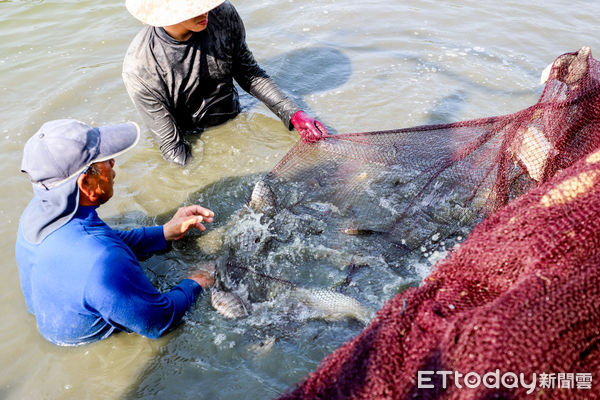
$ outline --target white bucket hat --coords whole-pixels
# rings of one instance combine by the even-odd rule
[[[126,0],[126,7],[133,16],[145,24],[158,27],[162,27],[176,24],[205,13],[222,4],[226,0]]]

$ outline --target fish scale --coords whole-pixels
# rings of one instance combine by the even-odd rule
[[[234,293],[221,291],[212,289],[211,292],[211,303],[217,312],[226,318],[231,319],[235,319],[245,317],[249,314],[247,307],[243,300]]]

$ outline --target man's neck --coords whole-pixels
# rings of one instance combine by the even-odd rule
[[[186,41],[190,39],[193,34],[193,32],[183,27],[179,24],[175,24],[177,25],[166,26],[163,28],[167,34],[177,41]]]
[[[97,201],[95,201],[91,199],[81,190],[79,192],[79,205],[82,206],[98,206],[101,204]]]

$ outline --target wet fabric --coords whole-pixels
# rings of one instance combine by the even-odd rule
[[[48,190],[37,185],[32,185],[34,194],[33,198],[27,206],[22,215],[21,220],[23,235],[26,240],[33,244],[38,244],[48,235],[69,221],[76,212],[79,204],[79,189],[77,185],[77,177],[73,177],[52,190]]]
[[[236,116],[240,111],[240,105],[233,79],[246,91],[263,102],[291,129],[290,120],[293,114],[300,109],[292,100],[288,98],[258,64],[246,43],[243,23],[234,6],[227,2],[209,12],[207,28],[195,34],[187,41],[178,41],[170,37],[163,28],[146,26],[134,39],[130,45],[123,63],[123,79],[128,92],[143,120],[152,133],[165,159],[180,164],[185,164],[190,156],[190,152],[184,141],[185,134],[220,124]]]
[[[555,60],[542,95],[535,105],[513,114],[455,123],[387,131],[336,135],[311,146],[298,143],[265,178],[265,182],[277,195],[278,206],[291,207],[317,190],[328,187],[332,205],[355,224],[339,228],[348,233],[376,232],[391,246],[405,246],[408,252],[425,251],[447,240],[458,241],[455,233],[465,226],[475,226],[467,240],[452,248],[448,257],[433,266],[433,272],[417,287],[403,290],[390,300],[361,334],[324,359],[319,367],[280,399],[422,399],[553,398],[600,398],[600,387],[595,381],[600,371],[598,348],[600,337],[599,271],[600,257],[600,65],[587,47],[562,55]],[[456,375],[496,373],[523,373],[528,384],[537,376],[532,392],[522,384],[467,388],[454,385]],[[281,187],[308,186],[304,193],[286,196]],[[419,384],[419,371],[430,373],[424,387]],[[442,379],[447,370],[452,375],[444,387]]]
[[[59,345],[78,345],[104,339],[116,331],[132,331],[151,338],[157,338],[178,324],[201,291],[201,287],[193,280],[185,279],[171,290],[163,294],[157,291],[142,271],[137,258],[166,248],[162,226],[122,231],[112,230],[98,216],[94,207],[80,207],[70,221],[50,234],[39,244],[35,245],[24,239],[21,220],[16,245],[16,255],[21,285],[29,311],[35,315],[40,333],[49,341]]]

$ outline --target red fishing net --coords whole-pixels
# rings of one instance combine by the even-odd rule
[[[337,135],[314,146],[298,144],[266,178],[278,192],[278,198],[285,208],[328,188],[328,195],[345,217],[342,228],[351,233],[362,231],[384,232],[390,246],[405,246],[407,250],[448,237],[486,218],[474,228],[466,241],[452,251],[417,288],[406,289],[386,304],[363,332],[325,359],[298,387],[280,399],[520,398],[529,395],[536,398],[600,398],[600,271],[600,199],[599,64],[586,47],[577,52],[563,55],[555,60],[541,98],[536,105],[514,114],[459,123],[371,133]],[[289,190],[292,181],[307,189],[301,192]],[[526,383],[515,382],[509,372]]]

